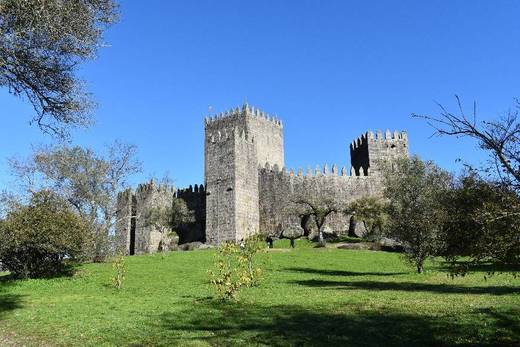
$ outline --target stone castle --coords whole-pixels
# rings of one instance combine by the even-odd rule
[[[180,237],[180,243],[198,241],[216,245],[229,240],[238,241],[259,232],[268,235],[278,235],[291,224],[297,223],[306,229],[309,220],[296,220],[282,211],[295,199],[327,200],[346,203],[365,196],[377,196],[382,194],[381,171],[383,163],[408,156],[408,138],[406,132],[366,132],[350,144],[351,165],[348,170],[344,167],[340,169],[335,165],[316,168],[314,172],[310,169],[305,173],[300,168],[296,171],[284,167],[284,153],[283,124],[280,120],[247,105],[205,119],[205,183],[176,191],[171,187],[150,182],[139,186],[135,191],[129,190],[119,193],[118,204],[116,234],[120,244],[128,254],[148,253],[157,251],[161,237],[160,231],[146,225],[142,217],[147,209],[171,204],[174,198],[183,199],[189,208],[195,212],[195,221],[177,231]],[[336,213],[329,216],[324,229],[346,234],[351,226],[350,217],[342,213]]]

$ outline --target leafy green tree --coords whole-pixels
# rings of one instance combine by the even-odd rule
[[[481,150],[489,154],[491,161],[478,168],[465,164],[470,170],[470,174],[462,177],[461,182],[448,201],[455,216],[449,226],[450,231],[447,235],[447,253],[453,264],[458,255],[467,255],[475,262],[486,261],[499,265],[518,263],[518,233],[519,208],[518,199],[520,191],[520,100],[516,100],[515,106],[498,118],[479,121],[477,117],[477,107],[475,102],[470,114],[465,110],[459,97],[456,96],[457,111],[453,112],[441,105],[439,115],[435,116],[414,114],[415,117],[425,119],[435,130],[435,135],[444,136],[467,137],[475,140]]]
[[[476,172],[470,172],[461,178],[455,189],[449,192],[445,198],[446,205],[451,213],[446,225],[444,238],[446,243],[445,256],[451,266],[452,274],[464,274],[471,263],[476,264],[485,262],[500,266],[520,266],[520,198],[516,192],[506,185],[484,180],[478,176]],[[459,262],[461,257],[469,258],[471,262]]]
[[[388,221],[388,216],[386,212],[386,204],[382,199],[373,197],[362,197],[349,204],[346,213],[354,215],[355,220],[362,222],[367,233],[366,233],[365,237],[371,239],[376,239],[382,236],[384,228]]]
[[[21,278],[49,276],[58,274],[66,269],[66,265],[83,260],[85,253],[91,241],[91,232],[88,223],[70,209],[68,203],[50,191],[41,191],[33,194],[30,202],[26,205],[20,205],[7,212],[5,220],[0,223],[0,261],[6,269],[10,271],[13,276]]]
[[[318,229],[318,241],[319,245],[325,245],[325,240],[323,234],[323,227],[329,215],[341,211],[341,207],[337,203],[332,200],[328,199],[310,198],[298,197],[292,203],[297,206],[293,208],[300,217],[307,216],[313,219]]]
[[[161,250],[168,250],[173,238],[177,237],[178,233],[178,228],[185,224],[194,222],[195,220],[194,211],[190,210],[184,200],[177,198],[173,198],[172,204],[168,206],[155,207],[147,210],[144,217],[146,226],[152,226],[160,231],[162,239],[161,238],[160,246]]]
[[[97,261],[102,261],[113,250],[110,241],[110,236],[116,222],[116,213],[117,193],[128,186],[127,180],[131,175],[140,171],[140,163],[135,159],[136,153],[136,146],[116,142],[108,148],[106,154],[98,153],[91,149],[77,146],[71,147],[67,146],[47,147],[36,150],[28,160],[10,160],[13,173],[22,186],[22,190],[30,193],[43,189],[50,190],[59,195],[83,218],[87,220],[92,227],[94,233],[95,243],[92,258]]]
[[[88,94],[82,89],[82,83],[75,74],[78,64],[95,56],[98,47],[102,46],[102,35],[106,27],[117,20],[117,6],[114,0],[0,0],[0,86],[4,86],[15,95],[25,97],[34,107],[36,114],[32,120],[45,132],[60,136],[67,136],[70,126],[84,126],[89,124],[92,105]]]
[[[388,235],[403,244],[405,251],[404,255],[406,260],[415,265],[418,273],[423,273],[425,259],[437,255],[442,246],[441,235],[448,216],[448,212],[442,202],[442,198],[451,187],[453,177],[430,161],[424,162],[415,156],[410,159],[406,158],[400,159],[394,163],[393,168],[387,167],[384,172],[384,196],[389,199],[388,210]]]

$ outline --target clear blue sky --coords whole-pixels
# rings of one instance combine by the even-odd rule
[[[285,126],[286,166],[294,168],[336,163],[342,165],[349,163],[348,143],[367,129],[406,129],[409,133],[411,151],[450,170],[458,170],[457,157],[474,163],[484,159],[472,142],[443,138],[429,138],[432,131],[424,122],[410,118],[411,113],[436,113],[435,100],[452,107],[454,94],[460,95],[470,108],[473,99],[478,101],[480,117],[495,118],[513,105],[513,97],[520,97],[520,1],[295,1],[121,1],[121,21],[107,32],[106,41],[110,46],[100,50],[98,59],[83,66],[80,72],[99,105],[96,114],[97,124],[88,131],[77,131],[73,142],[99,148],[115,139],[137,144],[145,170],[133,183],[168,172],[180,186],[203,182],[203,119],[210,105],[219,112],[241,104],[245,101],[281,118]],[[0,188],[8,184],[6,158],[15,155],[28,155],[32,145],[50,141],[28,124],[32,112],[27,103],[0,89]]]

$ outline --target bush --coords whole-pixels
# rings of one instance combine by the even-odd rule
[[[383,236],[384,229],[388,221],[388,216],[386,213],[386,202],[381,199],[373,197],[363,197],[356,200],[349,205],[346,212],[351,213],[354,217],[354,221],[363,223],[365,231],[363,238],[369,241],[379,241]]]
[[[218,247],[215,262],[215,266],[216,270],[210,272],[211,282],[219,298],[224,301],[235,300],[239,291],[242,286],[242,282],[240,276],[238,256],[240,249],[238,245],[234,242],[227,242],[222,244]]]
[[[259,283],[263,272],[261,264],[256,259],[258,254],[266,252],[266,247],[261,236],[255,235],[242,242],[240,246],[239,260],[241,277],[241,282],[248,287],[257,286]]]
[[[121,290],[123,288],[123,284],[126,277],[126,270],[125,259],[123,255],[122,254],[118,254],[113,260],[112,266],[114,270],[114,275],[112,279],[113,284],[114,286],[117,290]]]
[[[14,277],[21,278],[31,278],[56,275],[67,269],[67,265],[83,260],[86,250],[91,243],[91,231],[86,223],[76,214],[71,211],[65,201],[48,191],[41,191],[33,194],[29,203],[12,208],[7,214],[5,220],[0,223],[0,261],[5,269],[11,272]]]
[[[224,243],[218,247],[214,266],[215,270],[209,272],[211,277],[211,282],[219,298],[224,301],[236,300],[238,292],[244,287],[258,286],[263,272],[262,267],[262,263],[257,261],[257,255],[266,251],[266,247],[261,235],[257,235],[251,237],[240,243],[240,245],[231,241]]]

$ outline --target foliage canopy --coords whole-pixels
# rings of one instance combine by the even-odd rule
[[[49,191],[42,191],[34,193],[29,204],[20,206],[8,212],[6,219],[0,225],[0,260],[4,267],[11,272],[13,276],[23,278],[33,277],[50,276],[58,274],[66,268],[66,263],[71,263],[82,260],[91,242],[91,232],[89,226],[84,220],[71,210],[68,204],[56,195]]]
[[[413,157],[400,159],[394,163],[393,168],[387,167],[384,174],[385,197],[389,199],[388,210],[389,217],[388,230],[389,236],[402,243],[405,249],[405,258],[414,265],[420,274],[423,270],[424,261],[429,257],[436,255],[443,245],[441,235],[448,214],[441,199],[452,184],[452,177],[433,163],[429,161],[424,162],[416,156]]]
[[[72,126],[85,126],[91,122],[90,112],[92,105],[88,94],[83,90],[82,83],[75,75],[77,65],[87,59],[93,58],[101,43],[103,31],[118,19],[117,6],[114,0],[0,0],[0,86],[7,87],[9,91],[15,95],[24,96],[32,105],[36,113],[33,120],[43,132],[64,137],[68,135],[68,129]]]

